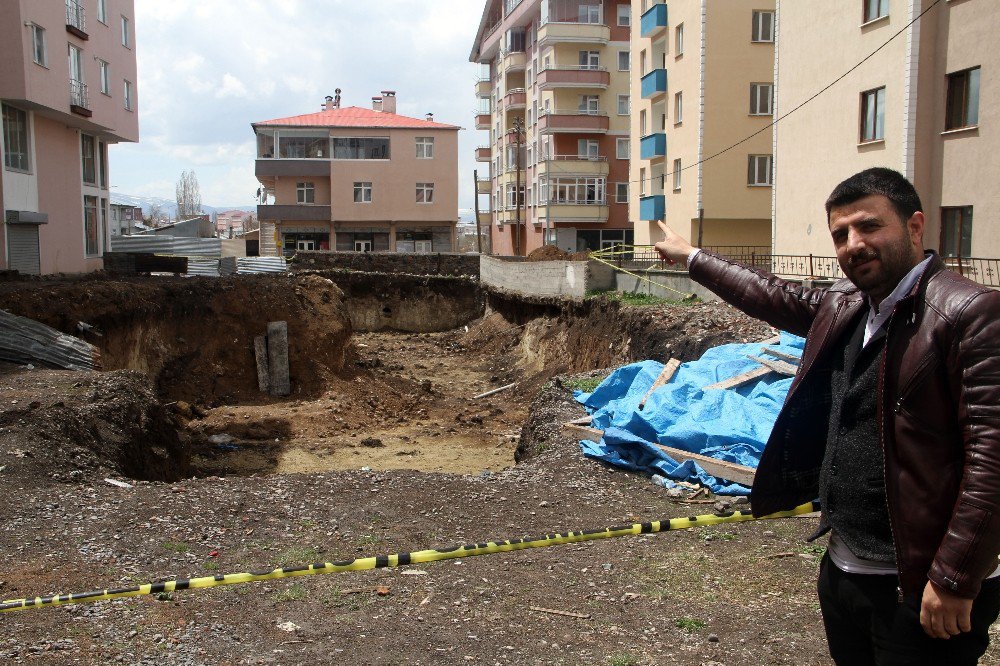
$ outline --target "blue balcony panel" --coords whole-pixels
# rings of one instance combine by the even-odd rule
[[[665,195],[654,195],[640,198],[640,219],[643,221],[650,221],[663,219],[665,215]]]
[[[648,99],[659,96],[666,93],[667,89],[667,69],[654,69],[641,78],[641,91],[643,99]]]
[[[641,16],[641,37],[649,37],[667,27],[668,23],[668,12],[666,3],[655,4]]]
[[[641,138],[640,143],[640,157],[644,160],[649,160],[666,157],[666,133],[656,133]]]

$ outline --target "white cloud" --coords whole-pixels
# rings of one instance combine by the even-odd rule
[[[222,84],[214,95],[218,98],[233,97],[247,97],[247,90],[242,81],[227,72],[223,77]]]

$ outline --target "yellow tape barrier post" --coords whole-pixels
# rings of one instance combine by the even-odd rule
[[[302,576],[388,568],[526,549],[578,543],[593,540],[654,533],[720,524],[791,517],[819,510],[819,502],[811,502],[789,510],[758,518],[749,513],[710,514],[659,521],[637,523],[627,526],[549,534],[540,537],[469,544],[442,549],[435,549],[376,556],[333,563],[325,562],[296,567],[186,579],[179,579],[127,588],[98,590],[82,593],[57,595],[5,601],[0,604],[0,613],[29,609],[117,599],[190,589],[199,589]]]

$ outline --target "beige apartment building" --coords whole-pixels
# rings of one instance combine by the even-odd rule
[[[7,0],[0,4],[0,106],[2,113],[0,144],[4,157],[0,189],[0,209],[5,213],[0,229],[0,270],[16,270],[28,274],[79,273],[101,269],[103,252],[110,247],[108,146],[113,143],[138,141],[138,111],[133,0]]]
[[[339,91],[336,99],[328,96],[321,112],[253,123],[258,149],[255,172],[269,203],[257,207],[261,233],[261,255],[292,255],[299,251],[319,250],[419,252],[453,252],[458,215],[457,126],[435,122],[430,114],[423,120],[396,114],[397,94],[389,90],[372,99],[372,108],[340,107]]]
[[[994,46],[1000,27],[1000,6],[989,0],[857,0],[833,3],[822,0],[785,0],[779,2],[779,27],[777,114],[787,113],[887,43],[881,50],[816,99],[783,120],[776,126],[775,249],[780,254],[833,256],[823,203],[834,186],[842,179],[866,167],[885,166],[901,171],[914,182],[921,196],[927,220],[925,247],[938,250],[957,268],[959,257],[1000,258],[1000,210],[996,178],[1000,172],[1000,52]],[[971,278],[996,283],[995,267],[973,265],[964,269]],[[836,48],[816,48],[821,42]],[[926,9],[928,13],[910,25]]]
[[[774,80],[775,0],[675,0],[669,1],[633,0],[633,55],[631,136],[634,149],[630,177],[634,185],[629,208],[637,244],[650,244],[662,237],[655,221],[663,218],[672,228],[696,244],[723,249],[771,246],[772,167],[772,133],[767,127],[772,121]]]
[[[491,239],[494,254],[523,256],[546,243],[571,252],[633,242],[633,229],[628,217],[631,97],[630,92],[632,6],[628,0],[487,0],[469,61],[481,64],[483,75],[476,87],[480,105],[475,127],[489,131],[489,144],[477,149],[477,159],[489,168],[480,178],[479,193],[491,195]]]

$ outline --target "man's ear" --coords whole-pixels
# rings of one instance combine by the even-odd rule
[[[920,211],[915,211],[906,223],[907,230],[911,241],[913,245],[923,251],[923,237],[925,225],[925,219],[924,214]]]

